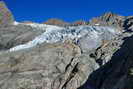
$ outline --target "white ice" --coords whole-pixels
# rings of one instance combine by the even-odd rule
[[[31,23],[33,24],[24,24],[22,25],[27,25],[32,27],[33,29],[35,28],[39,30],[45,30],[44,34],[43,32],[40,36],[38,36],[31,41],[29,41],[29,42],[25,44],[19,45],[10,49],[9,51],[16,51],[29,48],[36,46],[36,45],[44,43],[44,42],[49,43],[54,43],[59,41],[63,41],[62,42],[68,39],[73,39],[71,40],[78,39],[85,36],[86,35],[88,35],[95,38],[99,38],[98,37],[106,32],[110,32],[108,33],[113,34],[119,33],[119,31],[112,27],[94,26],[82,26],[70,27],[64,28],[66,27],[60,27],[51,25],[41,24]],[[15,21],[14,25],[18,25],[17,21],[16,23]]]

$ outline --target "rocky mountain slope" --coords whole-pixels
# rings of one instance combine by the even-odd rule
[[[27,23],[23,22],[24,23],[16,22],[13,18],[11,12],[7,8],[3,1],[0,1],[0,11],[1,17],[0,22],[0,89],[133,89],[133,62],[132,58],[133,54],[132,49],[133,51],[133,17],[128,15],[128,17],[117,15],[113,13],[105,13],[104,15],[95,18],[84,24],[73,25],[73,24],[62,25],[59,20],[59,23],[55,23],[51,22],[46,24],[40,24],[31,22]]]

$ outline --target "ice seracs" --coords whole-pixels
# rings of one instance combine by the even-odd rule
[[[19,45],[10,49],[9,51],[14,51],[30,48],[36,46],[36,45],[44,43],[44,42],[49,43],[54,43],[60,41],[62,42],[68,39],[75,40],[77,40],[87,35],[89,36],[87,37],[91,37],[97,39],[102,36],[106,34],[105,33],[113,35],[111,36],[114,37],[112,36],[116,34],[116,33],[120,33],[118,32],[117,32],[116,28],[111,27],[95,26],[83,26],[69,27],[65,28],[67,27],[62,27],[50,25],[42,24],[30,23],[32,24],[24,24],[22,25],[27,25],[32,27],[33,29],[36,28],[38,30],[45,30],[44,33],[43,33],[40,35],[36,37],[31,41],[29,41],[29,42],[25,44]],[[19,23],[15,22],[15,25]],[[103,37],[107,39],[109,38]]]

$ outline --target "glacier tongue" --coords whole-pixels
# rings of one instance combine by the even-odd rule
[[[92,38],[97,40],[98,39],[101,37],[107,40],[109,40],[113,38],[113,34],[114,35],[121,33],[115,28],[111,27],[104,26],[106,27],[100,26],[84,26],[70,27],[64,28],[66,27],[61,27],[49,25],[43,24],[34,24],[36,23],[30,24],[24,24],[23,22],[23,25],[27,25],[32,27],[33,29],[35,28],[39,30],[44,30],[45,32],[43,33],[39,36],[38,36],[34,39],[25,44],[19,45],[8,50],[11,52],[12,51],[16,51],[29,48],[36,46],[37,44],[41,44],[45,42],[48,43],[54,43],[60,41],[62,42],[68,39],[77,40],[83,37],[88,35],[88,37]],[[103,35],[111,35],[110,38],[107,37],[103,37]],[[15,22],[15,25],[17,25],[20,23]],[[106,33],[108,34],[105,34]]]

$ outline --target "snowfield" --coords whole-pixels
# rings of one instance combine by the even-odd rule
[[[14,25],[19,25],[19,24],[31,26],[34,30],[35,27],[37,30],[42,30],[45,32],[43,33],[39,36],[38,36],[31,41],[29,41],[29,42],[25,44],[19,45],[8,50],[11,51],[16,51],[29,48],[36,46],[37,44],[41,44],[45,42],[48,43],[54,43],[59,41],[63,42],[68,39],[74,40],[77,41],[81,38],[88,35],[90,38],[94,38],[96,40],[100,38],[98,37],[101,37],[105,39],[109,40],[115,35],[120,33],[116,28],[112,27],[94,26],[83,26],[67,27],[61,27],[49,25],[43,24],[38,24],[34,23],[30,24],[26,24],[22,23],[14,22]],[[111,35],[111,37],[110,38],[106,37],[106,34],[107,32],[107,35]],[[102,37],[103,36],[105,37]]]

